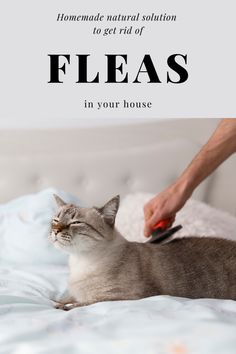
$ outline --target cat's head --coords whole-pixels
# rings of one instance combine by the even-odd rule
[[[119,201],[120,199],[118,195],[107,202],[103,207],[99,208],[95,207],[89,208],[80,207],[72,204],[68,204],[59,197],[54,195],[58,207],[58,211],[52,221],[51,230],[49,237],[50,241],[54,244],[56,248],[59,248],[69,253],[85,252],[91,250],[99,244],[110,241],[115,237],[114,228],[115,220],[119,205]]]

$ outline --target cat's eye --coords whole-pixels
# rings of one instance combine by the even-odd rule
[[[58,218],[54,218],[52,221],[52,223],[58,223],[59,221],[59,219]]]
[[[70,225],[78,225],[82,223],[83,222],[78,221],[74,221],[69,224]]]

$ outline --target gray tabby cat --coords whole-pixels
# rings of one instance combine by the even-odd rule
[[[55,246],[69,253],[69,266],[70,270],[69,287],[69,297],[64,299],[57,303],[56,308],[67,310],[101,301],[115,300],[138,299],[150,296],[164,294],[175,296],[194,298],[201,298],[236,299],[236,242],[222,239],[189,237],[182,239],[177,239],[165,244],[145,244],[127,241],[114,227],[115,219],[119,206],[119,195],[113,198],[101,208],[83,208],[71,204],[67,204],[57,196],[55,197],[60,210],[52,222],[52,230],[49,237]]]

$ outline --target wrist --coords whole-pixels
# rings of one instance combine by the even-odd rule
[[[183,176],[179,178],[173,186],[174,190],[174,192],[177,192],[184,201],[185,202],[190,198],[194,191],[195,187],[191,180],[190,179],[185,177],[186,176]]]

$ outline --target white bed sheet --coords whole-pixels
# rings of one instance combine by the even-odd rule
[[[54,298],[65,291],[68,273],[66,266],[49,266],[37,267],[22,266],[17,268],[2,266],[0,270],[0,354],[53,354],[95,353],[100,354],[124,354],[129,353],[144,354],[213,354],[236,354],[236,302],[229,300],[218,300],[202,299],[194,300],[164,296],[157,296],[136,301],[120,301],[99,303],[67,312],[54,309],[50,298]]]

